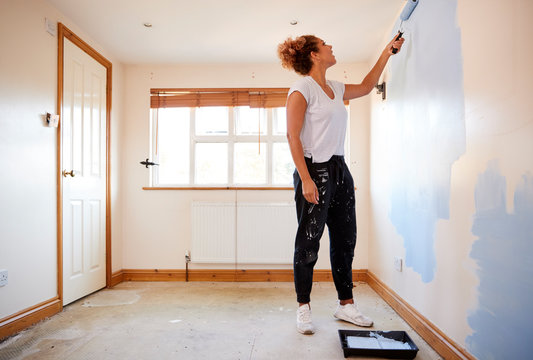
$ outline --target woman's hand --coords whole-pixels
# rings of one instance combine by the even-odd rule
[[[314,181],[310,178],[306,180],[302,180],[302,191],[303,195],[305,198],[309,203],[318,204],[319,197],[318,190]]]
[[[385,50],[389,55],[394,55],[393,50],[393,48],[398,50],[396,52],[397,54],[400,50],[405,40],[403,37],[397,40],[396,39],[398,36],[398,34],[396,34],[389,44],[387,46]]]

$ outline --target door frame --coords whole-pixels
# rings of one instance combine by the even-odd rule
[[[62,174],[63,165],[62,158],[62,130],[63,86],[64,56],[64,39],[66,38],[106,68],[107,72],[106,77],[106,233],[106,287],[111,287],[112,272],[111,253],[111,222],[110,161],[110,132],[112,81],[112,63],[94,49],[59,21],[58,26],[58,55],[57,72],[58,78],[57,87],[58,91],[57,96],[57,113],[60,117],[59,125],[57,131],[57,228],[57,262],[58,266],[57,277],[57,290],[59,299],[61,304],[62,309],[63,305],[63,197]]]

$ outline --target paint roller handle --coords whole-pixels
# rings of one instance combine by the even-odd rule
[[[399,40],[402,36],[403,34],[404,33],[399,31],[398,34],[398,36],[393,40],[395,41]],[[392,47],[392,53],[395,54],[397,53],[399,49]]]

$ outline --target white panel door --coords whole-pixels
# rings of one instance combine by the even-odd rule
[[[106,286],[106,249],[105,244],[106,222],[106,68],[67,39],[64,39],[64,71],[62,124],[63,204],[63,304],[65,305]]]

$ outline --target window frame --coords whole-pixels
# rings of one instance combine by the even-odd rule
[[[273,184],[273,149],[275,143],[287,144],[287,140],[286,135],[274,134],[275,108],[258,108],[265,111],[267,124],[266,129],[266,134],[244,135],[238,135],[236,132],[236,113],[235,106],[227,106],[228,116],[228,135],[196,135],[195,125],[197,107],[189,107],[189,170],[188,183],[162,184],[159,181],[159,172],[157,168],[151,167],[150,182],[152,188],[187,189],[248,189],[252,190],[257,189],[292,189],[291,184]],[[221,143],[228,144],[228,182],[223,184],[218,183],[208,184],[201,184],[195,183],[196,179],[195,167],[196,161],[196,144],[201,143]],[[236,143],[248,143],[265,144],[266,154],[266,182],[257,184],[243,183],[236,183],[234,177],[235,156],[234,151]],[[159,160],[158,135],[158,109],[151,109],[151,122],[150,126],[151,134],[150,148],[151,152],[151,158],[157,164]]]
[[[256,88],[252,89],[238,88],[216,88],[204,89],[151,89],[150,107],[150,154],[153,162],[158,163],[159,157],[158,150],[158,108],[173,107],[177,105],[166,104],[166,100],[175,101],[187,101],[187,106],[181,105],[176,106],[189,108],[189,179],[187,184],[160,184],[157,166],[150,167],[149,186],[142,189],[157,190],[222,190],[226,189],[237,190],[293,190],[292,179],[289,184],[273,184],[273,153],[274,143],[285,143],[288,147],[286,135],[274,135],[274,108],[285,108],[285,101],[288,88]],[[196,157],[195,146],[199,143],[228,143],[228,182],[223,184],[195,184],[195,167]],[[240,184],[234,182],[234,165],[235,161],[234,150],[236,143],[257,143],[259,138],[259,144],[266,143],[267,158],[266,163],[266,182],[262,184]],[[221,93],[225,98],[223,106],[228,108],[228,135],[196,135],[195,128],[196,111],[200,102],[205,101],[210,102],[205,106],[218,106],[213,104],[213,95],[218,96],[214,101],[219,102]],[[267,133],[259,135],[237,135],[235,130],[236,122],[234,108],[238,106],[248,106],[253,104],[253,108],[265,109],[267,116]],[[345,100],[345,106],[348,114],[345,144],[345,161],[350,166],[350,104]],[[228,105],[228,97],[232,98],[236,103]],[[282,92],[286,92],[284,96],[280,97]],[[191,105],[192,100],[196,105]],[[279,106],[282,102],[284,106]],[[243,99],[246,104],[242,103]]]

